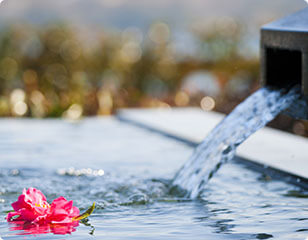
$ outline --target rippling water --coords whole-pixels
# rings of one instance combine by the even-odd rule
[[[78,123],[70,123],[59,120],[0,120],[0,238],[5,239],[132,239],[284,239],[305,239],[308,234],[308,194],[301,189],[279,181],[274,181],[242,166],[231,162],[224,165],[207,186],[200,199],[192,200],[182,197],[180,193],[170,191],[170,183],[175,173],[191,154],[193,149],[178,142],[165,138],[158,134],[130,126],[112,119],[93,118],[84,120]],[[5,212],[11,209],[10,204],[17,199],[23,188],[35,187],[43,191],[49,201],[61,195],[74,200],[74,204],[83,210],[91,205],[93,201],[97,201],[97,208],[87,223],[81,225],[70,235],[53,235],[52,233],[40,235],[19,235],[25,233],[20,230],[13,230],[13,226],[5,221]]]

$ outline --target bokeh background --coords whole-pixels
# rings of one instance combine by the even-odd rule
[[[190,0],[65,0],[5,0],[0,6],[0,117],[30,117],[37,118],[60,117],[76,120],[84,116],[111,115],[121,108],[136,107],[151,107],[162,108],[196,106],[206,111],[214,111],[228,113],[239,103],[259,87],[259,30],[262,25],[306,6],[305,0]],[[304,136],[308,136],[308,121],[295,120],[287,116],[282,115],[268,125]]]

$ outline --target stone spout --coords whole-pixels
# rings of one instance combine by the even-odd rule
[[[301,89],[302,98],[296,106],[292,106],[288,111],[293,117],[303,119],[308,119],[308,7],[307,7],[293,14],[268,24],[261,28],[261,80],[263,86],[269,86],[279,88],[288,88],[298,84]]]

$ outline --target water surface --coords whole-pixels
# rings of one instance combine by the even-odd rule
[[[308,234],[308,194],[299,188],[280,181],[274,181],[259,173],[250,170],[231,161],[222,166],[220,170],[210,181],[199,199],[191,200],[169,190],[170,182],[176,172],[193,152],[192,148],[158,134],[134,127],[110,118],[91,118],[74,124],[60,120],[0,120],[0,235],[2,239],[179,239],[287,239],[305,239]],[[11,209],[10,204],[17,199],[23,188],[36,187],[44,193],[49,201],[61,195],[73,200],[75,205],[83,210],[96,201],[98,206],[86,225],[82,224],[70,235],[55,235],[51,233],[39,235],[27,235],[21,230],[12,230],[13,226],[5,221],[5,212]]]

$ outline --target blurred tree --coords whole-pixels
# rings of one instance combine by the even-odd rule
[[[77,30],[65,24],[48,25],[38,28],[24,24],[10,26],[1,32],[0,37],[0,116],[57,117],[63,117],[77,119],[83,115],[112,114],[116,109],[126,107],[141,107],[199,106],[203,108],[227,113],[258,87],[259,69],[258,58],[243,51],[248,48],[245,41],[245,30],[242,25],[230,18],[222,18],[201,26],[193,26],[192,33],[196,40],[196,54],[192,56],[181,55],[176,50],[169,25],[162,22],[153,23],[146,35],[138,29],[132,28],[119,32],[106,32],[102,31],[96,45],[88,46],[82,42]],[[307,123],[290,121],[284,128],[302,135],[307,135]],[[215,96],[207,96],[215,84]],[[188,81],[192,81],[189,86],[194,88],[193,92],[186,89]],[[201,81],[191,80],[193,75],[201,77]],[[282,124],[277,121],[271,124],[281,128]],[[211,81],[205,80],[211,75]]]

